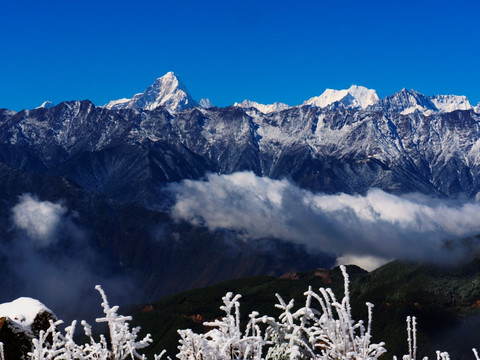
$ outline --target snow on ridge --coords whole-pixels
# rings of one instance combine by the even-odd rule
[[[26,297],[21,297],[13,301],[1,304],[0,305],[0,317],[7,317],[19,325],[23,327],[30,327],[38,314],[44,311],[52,312],[44,304],[37,300],[32,298]]]
[[[132,99],[125,98],[121,98],[123,99],[113,100],[103,106],[104,107],[108,109],[115,109],[129,102]]]
[[[412,114],[416,112],[418,112],[422,113],[427,116],[429,116],[434,112],[431,110],[419,105],[417,105],[405,109],[400,112],[401,115],[405,115]]]
[[[290,106],[284,103],[276,102],[272,104],[261,104],[257,102],[245,99],[242,103],[239,103],[235,102],[233,106],[244,108],[255,108],[261,112],[265,114],[269,113],[282,111],[290,108]]]
[[[369,89],[362,86],[352,85],[349,89],[339,90],[327,89],[319,96],[313,97],[305,101],[302,105],[318,106],[316,107],[324,108],[335,103],[342,103],[345,107],[360,108],[365,109],[369,106],[374,105],[379,102],[379,98],[375,90]]]

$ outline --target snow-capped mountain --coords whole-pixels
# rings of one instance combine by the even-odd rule
[[[470,110],[474,109],[465,96],[449,95],[444,95],[426,96],[414,90],[403,89],[395,94],[388,96],[384,99],[380,99],[374,90],[368,89],[362,86],[352,85],[349,89],[343,90],[339,90],[327,89],[319,96],[311,98],[302,104],[322,108],[340,106],[344,108],[361,109],[366,109],[371,106],[379,108],[386,112],[400,113],[404,115],[416,112],[420,112],[424,114],[429,115],[435,112],[450,112],[458,110]]]
[[[341,90],[326,89],[320,96],[310,98],[303,103],[303,105],[308,105],[323,108],[337,103],[342,105],[347,108],[358,108],[365,109],[369,106],[374,105],[380,100],[375,90],[368,89],[362,86],[352,85],[349,89]]]
[[[326,89],[320,96],[312,97],[299,106],[309,106],[321,108],[331,108],[360,109],[365,110],[371,106],[389,113],[399,113],[404,115],[417,112],[429,115],[435,112],[451,112],[457,110],[474,110],[480,113],[480,105],[473,107],[465,96],[445,95],[426,96],[414,90],[404,89],[383,99],[379,98],[375,90],[366,88],[362,86],[353,85],[348,89],[340,90]],[[198,107],[208,109],[214,106],[209,99],[202,99],[198,102],[193,99],[179,79],[173,72],[169,72],[158,79],[142,93],[136,94],[131,99],[125,98],[111,101],[102,107],[109,109],[128,109],[153,110],[162,106],[172,113],[181,111],[190,108]],[[254,108],[265,114],[291,109],[289,105],[278,102],[271,104],[263,104],[246,99],[240,103],[234,102],[233,106],[245,109]],[[55,105],[50,102],[45,102],[40,108],[49,108]]]
[[[321,95],[294,107],[279,103],[265,105],[246,100],[226,108],[211,107],[210,101],[194,102],[175,75],[171,72],[155,81],[145,92],[130,99],[118,100],[98,108],[88,101],[64,102],[54,107],[17,112],[0,110],[0,160],[15,168],[51,173],[69,178],[91,191],[104,193],[121,200],[148,201],[155,198],[157,190],[166,183],[187,178],[201,178],[206,172],[229,173],[245,170],[273,178],[288,178],[303,187],[316,191],[362,193],[373,187],[395,192],[416,191],[454,196],[475,197],[480,191],[480,133],[479,117],[465,96],[444,95],[426,96],[413,90],[404,89],[381,100],[374,91],[358,85],[345,90],[327,90]],[[122,108],[129,111],[110,111]]]
[[[136,94],[130,99],[125,98],[111,101],[103,106],[108,109],[138,109],[153,110],[161,106],[163,106],[172,112],[176,112],[193,107],[198,106],[198,103],[190,96],[185,87],[173,72],[169,72],[158,79],[142,93]]]
[[[267,104],[267,105],[245,99],[243,102],[239,103],[235,102],[233,106],[240,107],[246,109],[251,108],[255,108],[261,112],[265,114],[282,111],[290,108],[290,106],[286,104],[278,102],[276,102],[272,104]]]

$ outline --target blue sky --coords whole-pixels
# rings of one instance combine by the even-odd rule
[[[19,1],[1,1],[0,8],[0,38],[2,50],[0,58],[0,108],[20,109],[37,107],[46,99],[56,103],[66,100],[89,99],[98,105],[142,91],[158,77],[169,71],[177,73],[195,99],[207,97],[216,105],[225,106],[246,98],[265,103],[280,101],[293,105],[320,94],[327,88],[343,89],[355,84],[375,89],[382,98],[405,87],[415,89],[427,95],[440,94],[466,95],[474,106],[480,101],[480,28],[477,23],[480,6],[478,1],[348,1],[344,0],[252,1],[125,1],[121,0],[73,1]]]

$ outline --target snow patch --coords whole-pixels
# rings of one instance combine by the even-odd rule
[[[8,317],[13,321],[21,326],[26,328],[30,328],[36,317],[39,313],[46,311],[52,313],[44,304],[37,300],[32,298],[26,297],[22,297],[10,302],[0,304],[0,317]]]
[[[407,108],[399,113],[402,115],[406,115],[411,114],[417,112],[419,112],[427,116],[431,115],[433,112],[433,111],[424,107],[420,105],[417,105]]]
[[[121,108],[125,105],[131,100],[127,98],[121,98],[123,99],[113,100],[108,103],[109,104],[104,105],[105,108],[110,109],[117,109]],[[137,94],[134,96],[138,95],[140,94]]]

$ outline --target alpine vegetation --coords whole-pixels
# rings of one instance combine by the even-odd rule
[[[330,288],[320,288],[318,292],[313,291],[311,287],[305,293],[305,305],[294,311],[294,301],[285,302],[277,293],[278,302],[275,306],[282,311],[277,319],[265,315],[261,316],[255,311],[250,314],[244,331],[242,331],[240,312],[240,296],[229,292],[223,298],[223,305],[219,308],[226,313],[224,317],[203,324],[213,328],[204,334],[198,334],[189,329],[177,331],[181,338],[176,357],[180,360],[231,360],[235,359],[270,360],[376,360],[386,353],[384,342],[374,343],[372,339],[371,327],[373,319],[373,304],[367,302],[368,318],[366,324],[363,320],[355,321],[352,317],[349,290],[349,279],[345,266],[340,266],[344,279],[344,297],[338,301]],[[133,318],[117,314],[118,306],[111,307],[102,288],[96,286],[102,297],[102,306],[105,316],[95,321],[108,323],[109,333],[108,338],[102,334],[97,342],[94,337],[90,325],[82,321],[85,335],[90,341],[82,345],[76,343],[74,337],[76,321],[66,328],[63,334],[57,327],[63,322],[50,320],[50,327],[40,332],[38,338],[33,340],[32,351],[27,354],[30,360],[98,359],[103,360],[146,359],[145,355],[138,353],[153,342],[149,333],[141,340],[137,339],[141,327],[130,329],[129,322]],[[408,353],[401,358],[404,360],[416,360],[417,352],[416,317],[407,317]],[[449,353],[437,351],[437,360],[449,360]],[[154,359],[158,360],[165,354],[165,350],[158,355],[154,355]],[[3,346],[0,342],[0,359],[3,359]],[[479,360],[476,350],[472,349],[477,360]]]

